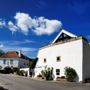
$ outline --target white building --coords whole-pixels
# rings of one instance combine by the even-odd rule
[[[41,71],[47,66],[48,67],[53,67],[54,81],[57,77],[64,76],[64,71],[65,69],[63,68],[68,67],[70,67],[76,70],[78,76],[77,81],[82,81],[87,78],[90,78],[90,47],[89,43],[85,38],[81,36],[77,36],[67,31],[64,30],[63,29],[53,41],[51,44],[46,46],[39,49],[38,56],[38,60],[35,70],[35,76],[36,78],[38,74],[42,72]]]
[[[24,55],[19,51],[19,52],[14,51],[11,51],[7,52],[1,56],[0,57],[0,68],[4,69],[6,67],[13,67],[11,68],[15,67],[22,68],[27,68],[29,66],[29,62],[32,61],[31,59]]]

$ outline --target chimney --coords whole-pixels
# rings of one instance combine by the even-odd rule
[[[18,51],[18,56],[21,57],[21,50]]]

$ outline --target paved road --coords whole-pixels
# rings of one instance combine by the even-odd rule
[[[71,84],[66,84],[58,82],[54,82],[40,81],[35,80],[28,78],[17,76],[12,75],[8,75],[0,74],[0,83],[6,88],[8,89],[6,90],[90,90],[90,84],[83,85],[72,83],[74,84],[69,83]]]

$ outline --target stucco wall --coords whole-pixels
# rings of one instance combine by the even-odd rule
[[[20,59],[21,58],[0,58],[0,65],[2,68],[2,69],[8,66],[10,67],[13,66],[14,67],[27,68],[29,64],[29,61],[28,60]],[[10,63],[10,60],[12,59],[13,60],[13,64]],[[4,59],[6,60],[6,64],[2,63],[4,62]]]
[[[0,58],[0,65],[2,68],[2,69],[8,66],[11,67],[11,66],[16,67],[18,67],[18,59],[15,58]],[[10,63],[10,62],[11,59],[13,60],[13,64]],[[6,64],[3,63],[4,59],[6,60]]]
[[[29,65],[29,61],[24,59],[19,59],[19,67],[22,68],[27,68]]]
[[[90,45],[85,41],[83,41],[83,79],[90,78]]]
[[[78,75],[79,79],[79,81],[82,81],[82,39],[81,39],[79,40],[78,40],[70,42],[57,45],[52,46],[50,47],[44,48],[40,50],[39,49],[38,56],[39,60],[38,60],[35,70],[35,77],[40,73],[43,68],[44,70],[44,66],[53,67],[54,69],[54,71],[53,71],[55,79],[57,79],[55,78],[59,76],[56,75],[56,69],[60,69],[60,76],[63,76],[64,74],[64,68],[67,66],[71,67],[75,69]],[[56,62],[56,57],[59,56],[61,57],[61,61],[60,62]],[[45,57],[47,61],[45,64],[43,61],[43,60]]]

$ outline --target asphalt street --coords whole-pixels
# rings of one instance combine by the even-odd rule
[[[4,74],[0,74],[0,85],[6,89],[0,89],[1,90],[90,90],[90,84],[83,84],[85,85],[81,84],[73,83],[68,83],[54,82],[42,81],[30,79],[29,77],[25,77],[13,75]]]

